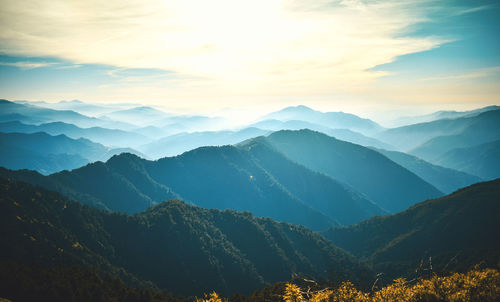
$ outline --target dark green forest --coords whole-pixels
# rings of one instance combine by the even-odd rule
[[[28,301],[35,297],[43,297],[55,301],[177,301],[215,291],[235,301],[261,301],[266,296],[272,301],[280,301],[285,285],[278,281],[289,280],[306,287],[308,280],[316,280],[318,286],[335,286],[348,279],[358,288],[369,290],[374,282],[383,287],[397,277],[430,277],[434,274],[445,274],[456,271],[466,272],[478,263],[484,267],[497,267],[500,257],[498,241],[498,202],[500,194],[500,180],[477,184],[445,197],[421,203],[400,214],[373,218],[357,225],[332,229],[324,233],[332,241],[303,227],[256,217],[247,212],[207,210],[176,200],[161,203],[135,215],[105,212],[70,200],[58,193],[24,183],[0,179],[1,269],[0,284],[3,296],[14,301]],[[332,242],[344,249],[337,248]]]
[[[302,227],[255,217],[247,212],[208,210],[186,204],[180,201],[171,201],[162,203],[136,215],[107,213],[69,200],[59,194],[26,184],[1,180],[1,257],[3,265],[11,265],[18,262],[45,267],[74,265],[84,267],[91,267],[131,284],[141,286],[148,285],[182,295],[200,295],[212,289],[228,296],[237,292],[248,294],[264,285],[291,278],[295,275],[334,280],[352,280],[362,285],[372,278],[372,272],[346,252],[336,247],[322,236]]]
[[[432,272],[451,271],[465,271],[480,263],[490,267],[497,267],[500,263],[500,179],[492,181],[480,183],[464,188],[444,197],[420,203],[400,213],[387,216],[375,217],[355,225],[330,229],[323,234],[338,246],[348,251],[357,257],[364,260],[377,272],[382,272],[389,281],[399,276],[412,278],[415,273],[415,269],[428,270],[432,268]]]

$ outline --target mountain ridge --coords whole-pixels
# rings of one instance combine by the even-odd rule
[[[334,129],[338,128],[345,129],[349,129],[360,132],[366,135],[373,134],[384,129],[378,124],[370,119],[362,118],[353,114],[341,112],[320,112],[303,105],[287,107],[278,111],[270,113],[261,118],[261,120],[270,119],[274,119],[283,121],[294,120],[299,120],[322,125]]]
[[[402,210],[415,203],[432,197],[443,196],[440,191],[413,173],[390,160],[383,155],[371,149],[362,146],[339,140],[321,133],[309,130],[291,131],[286,130],[273,133],[266,138],[272,145],[291,159],[311,169],[325,174],[352,187],[357,191],[364,194],[382,208],[390,212],[396,212]],[[387,188],[392,188],[388,192]]]
[[[2,237],[1,263],[7,263],[28,257],[35,262],[51,265],[75,263],[87,267],[97,267],[107,272],[131,279],[152,281],[160,288],[182,295],[199,295],[212,290],[226,294],[238,292],[249,293],[267,283],[288,280],[294,273],[316,278],[323,276],[338,280],[349,278],[357,282],[371,275],[370,271],[345,252],[336,247],[323,237],[303,227],[256,217],[247,212],[240,213],[233,211],[208,210],[186,204],[177,200],[164,202],[136,215],[128,215],[103,212],[69,200],[57,193],[23,183],[10,181],[0,178],[0,210]],[[5,232],[7,224],[10,231]]]
[[[163,200],[177,198],[208,208],[247,210],[258,216],[272,217],[277,220],[306,225],[314,229],[324,229],[340,221],[344,224],[352,223],[385,212],[370,201],[327,176],[316,173],[285,158],[281,154],[265,145],[261,145],[259,154],[233,146],[213,147],[202,147],[175,157],[165,158],[155,161],[148,161],[130,154],[124,154],[112,157],[107,163],[97,162],[75,170],[62,172],[43,177],[22,171],[11,171],[0,169],[0,175],[44,186],[60,192],[85,203],[103,205],[105,209],[128,213],[135,213]],[[311,192],[312,188],[318,188],[315,193],[309,198],[304,192]],[[293,172],[288,175],[280,169]],[[287,187],[277,180],[286,181]],[[289,175],[298,175],[290,180]],[[275,158],[272,161],[265,158]]]
[[[478,183],[462,189],[443,197],[419,203],[400,213],[381,217],[375,217],[354,225],[328,230],[323,234],[335,244],[370,263],[376,271],[389,272],[391,276],[404,275],[410,277],[413,271],[421,265],[420,261],[428,262],[430,256],[433,262],[425,264],[433,266],[436,273],[446,269],[457,270],[466,270],[483,261],[489,266],[496,266],[500,258],[500,243],[497,239],[500,235],[500,210],[500,178],[492,181]]]

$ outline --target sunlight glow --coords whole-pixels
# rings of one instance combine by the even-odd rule
[[[412,1],[404,2],[365,3],[360,1],[328,2],[324,1],[256,0],[252,1],[232,0],[216,0],[212,1],[192,0],[178,1],[172,0],[126,1],[64,1],[60,0],[32,1],[4,1],[0,15],[2,30],[0,34],[0,52],[29,56],[52,56],[72,61],[78,64],[95,63],[127,68],[155,68],[175,72],[180,80],[174,85],[161,80],[150,84],[156,87],[168,86],[168,94],[180,95],[205,94],[220,96],[229,95],[351,92],[357,90],[386,73],[367,70],[378,65],[391,62],[398,56],[434,48],[447,41],[433,37],[405,37],[400,34],[413,24],[423,21],[424,17]],[[149,90],[143,87],[144,93]]]

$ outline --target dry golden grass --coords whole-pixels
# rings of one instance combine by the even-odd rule
[[[392,284],[370,293],[366,293],[356,289],[351,282],[345,282],[335,289],[325,289],[312,293],[308,292],[304,292],[297,286],[293,284],[287,284],[283,297],[284,302],[339,302],[343,301],[356,302],[377,302],[394,301],[398,302],[429,301],[448,301],[452,302],[467,301],[500,301],[500,273],[494,269],[474,269],[465,274],[461,273],[455,273],[449,276],[434,276],[429,279],[422,279],[415,282],[408,282],[402,278],[394,280]]]

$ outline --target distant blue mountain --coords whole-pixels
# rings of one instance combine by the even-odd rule
[[[121,109],[126,104],[96,104],[84,102],[78,100],[66,101],[63,100],[56,103],[50,103],[42,101],[33,101],[29,102],[27,101],[15,101],[15,103],[26,105],[33,105],[46,108],[57,110],[69,110],[77,112],[84,115],[91,116],[96,116]]]
[[[430,122],[401,127],[386,130],[374,136],[382,141],[398,147],[402,151],[406,152],[412,150],[412,154],[427,160],[430,160],[424,153],[414,152],[415,149],[435,138],[442,136],[449,136],[460,135],[464,132],[467,136],[469,131],[474,132],[473,136],[477,136],[477,140],[483,138],[493,140],[498,136],[498,132],[499,116],[500,110],[492,110],[470,117],[464,117],[453,119],[443,119]],[[433,146],[435,143],[438,148],[440,138],[437,143],[430,142]],[[466,139],[475,139],[468,136]],[[461,141],[460,137],[457,141]],[[434,150],[441,152],[437,149]]]
[[[500,177],[500,140],[495,141],[466,148],[459,148],[451,150],[437,158],[436,162],[446,167],[449,167],[475,175],[487,180],[491,180]]]
[[[237,131],[211,131],[203,132],[181,133],[166,137],[137,148],[151,158],[158,158],[177,155],[196,148],[204,146],[213,146],[232,145],[251,138],[267,134],[269,133],[269,131],[256,128],[247,128]]]
[[[29,104],[21,104],[12,102],[5,100],[0,100],[0,122],[17,121],[28,124],[36,124],[52,122],[63,122],[76,125],[83,128],[96,127],[102,127],[114,129],[123,129],[125,130],[134,128],[135,126],[122,122],[118,122],[109,120],[107,121],[100,119],[86,116],[70,110],[55,110],[36,106]],[[15,119],[11,118],[16,115]]]
[[[441,191],[447,194],[451,193],[459,189],[481,181],[483,180],[476,176],[460,171],[432,164],[425,161],[417,157],[405,153],[394,151],[390,151],[379,149],[374,149],[378,152],[386,156],[391,160],[412,172]]]
[[[119,110],[107,113],[105,115],[99,116],[102,118],[135,124],[140,126],[151,125],[155,124],[158,121],[171,116],[171,114],[162,111],[151,107],[145,106],[136,107],[127,109]]]
[[[368,135],[382,131],[382,127],[373,121],[368,119],[362,118],[352,114],[341,112],[328,112],[324,113],[319,111],[314,110],[301,104],[300,106],[288,107],[276,112],[271,113],[263,117],[261,120],[273,119],[282,121],[299,120],[321,125],[322,126],[335,129],[348,129]]]
[[[168,132],[165,130],[155,126],[144,126],[146,127],[141,127],[133,129],[133,133],[134,132],[149,138],[153,140],[157,140],[165,137],[168,136]]]
[[[441,158],[445,153],[458,148],[465,148],[472,147],[477,145],[494,141],[500,139],[500,116],[500,110],[493,110],[478,115],[472,118],[465,118],[462,122],[467,125],[454,134],[434,137],[410,151],[410,153],[427,160],[434,162],[439,158]]]
[[[263,129],[276,131],[283,130],[296,130],[307,129],[321,132],[341,140],[365,146],[371,146],[391,150],[396,148],[380,141],[376,139],[348,129],[334,129],[306,121],[294,120],[283,121],[272,119],[268,119],[250,125],[251,127],[255,127]]]
[[[131,149],[111,149],[97,143],[82,138],[75,140],[64,135],[52,136],[44,132],[40,132],[28,134],[22,133],[0,133],[0,166],[12,169],[32,169],[44,174],[48,174],[64,170],[71,170],[82,166],[90,162],[109,159],[113,155],[123,152],[133,152],[139,153]]]
[[[489,106],[481,108],[467,111],[455,111],[451,110],[445,111],[439,111],[429,114],[417,116],[412,116],[400,117],[394,120],[392,123],[395,127],[399,127],[409,125],[430,122],[442,119],[453,119],[463,117],[472,117],[484,112],[494,110],[500,109],[500,106]]]
[[[157,129],[161,129],[162,136],[177,134],[183,132],[188,132],[199,131],[202,129],[207,131],[212,130],[217,130],[222,129],[226,122],[223,118],[192,115],[174,115],[151,107],[143,106],[107,113],[99,118],[125,122],[134,124],[139,126],[138,128],[144,134],[151,137],[153,133],[160,134],[157,130],[152,131],[153,129],[147,127],[153,127]]]
[[[403,210],[416,203],[427,199],[442,196],[442,192],[416,175],[377,152],[366,147],[338,140],[321,133],[309,130],[287,131],[276,132],[268,136],[267,140],[278,150],[293,160],[313,170],[324,173],[332,178],[352,186],[355,190],[364,194],[382,208],[390,212],[397,212]]]
[[[151,141],[151,139],[136,133],[122,130],[102,128],[102,127],[81,128],[71,124],[60,122],[55,122],[36,125],[23,124],[23,123],[16,121],[10,122],[0,123],[0,132],[9,133],[15,132],[22,133],[26,133],[45,132],[51,135],[58,135],[63,134],[71,138],[77,139],[80,138],[86,138],[95,142],[114,147],[133,147],[141,145]]]
[[[213,117],[192,115],[179,115],[173,116],[158,121],[158,125],[166,132],[170,135],[179,133],[184,132],[199,132],[200,130],[209,131],[218,131],[222,129],[225,129],[228,125],[227,121],[223,118],[219,117]]]

